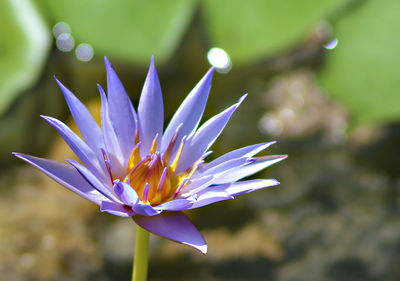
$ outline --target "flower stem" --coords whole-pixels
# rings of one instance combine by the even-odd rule
[[[133,268],[132,281],[147,281],[148,262],[148,258],[149,236],[149,232],[137,225],[136,234],[135,252],[134,259]]]

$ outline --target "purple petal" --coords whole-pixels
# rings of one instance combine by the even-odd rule
[[[204,190],[205,193],[210,192],[224,191],[225,192],[234,197],[236,197],[254,191],[268,187],[275,186],[280,184],[277,180],[273,179],[254,179],[256,180],[251,180],[239,182],[237,182],[229,184],[225,184],[217,186],[213,186],[206,190]]]
[[[163,211],[162,210],[156,209],[150,205],[139,202],[138,203],[132,206],[132,208],[137,214],[145,216],[154,216],[159,214]]]
[[[111,64],[105,56],[105,60],[107,75],[107,88],[110,118],[113,125],[120,144],[123,155],[129,155],[134,145],[134,139],[137,117],[131,102],[123,86]]]
[[[205,190],[199,194],[197,194],[197,197],[190,209],[198,208],[201,207],[218,202],[227,200],[231,200],[235,198],[234,197],[228,193],[224,191],[220,191],[216,190],[216,191],[212,190],[213,187],[209,187],[210,191],[204,192]]]
[[[74,120],[81,134],[85,140],[88,145],[97,153],[101,153],[101,149],[105,147],[104,146],[101,131],[98,125],[92,116],[87,109],[75,95],[63,85],[60,81],[55,78],[56,81],[64,95],[66,101],[70,110]]]
[[[188,168],[205,153],[218,137],[226,125],[230,118],[234,112],[239,106],[246,96],[246,94],[239,99],[237,103],[215,116],[210,119],[200,127],[193,137],[188,140],[183,150],[182,155],[177,167],[176,172],[178,174],[184,171]]]
[[[162,204],[161,204],[155,207],[155,209],[159,209],[165,211],[181,211],[189,209],[192,205],[193,204],[193,200],[183,199],[175,199]]]
[[[213,167],[230,160],[243,157],[251,157],[264,150],[273,144],[277,142],[276,141],[272,141],[270,142],[251,145],[231,151],[219,157],[211,162],[206,164],[198,170],[205,171]]]
[[[202,173],[196,173],[193,177],[190,183],[179,193],[184,197],[193,195],[193,194],[197,193],[215,183],[215,181],[231,171],[243,166],[254,161],[256,159],[252,158],[243,157],[243,158],[234,159],[221,164],[214,167]]]
[[[205,170],[201,169],[203,171],[199,171],[194,178],[201,177],[208,175],[217,175],[225,172],[231,169],[237,168],[250,163],[254,162],[256,159],[247,157],[241,157],[243,158],[238,158],[232,159],[217,165],[213,166],[212,167]]]
[[[100,209],[102,212],[106,212],[112,215],[123,217],[130,217],[135,215],[134,211],[129,207],[124,205],[108,201],[102,201],[101,204]]]
[[[114,194],[108,189],[106,185],[97,179],[88,169],[78,162],[74,160],[69,159],[65,160],[72,165],[87,182],[95,189],[106,197],[112,201],[119,202],[118,198],[116,198]]]
[[[111,167],[112,172],[121,178],[125,176],[126,164],[129,158],[130,153],[126,157],[126,159],[124,159],[119,143],[118,139],[115,132],[110,119],[108,102],[105,95],[104,91],[100,85],[97,86],[99,90],[101,98],[101,120],[103,137],[106,149],[107,156],[110,161]]]
[[[114,190],[117,195],[122,201],[125,204],[131,206],[136,205],[139,200],[139,198],[135,190],[128,184],[124,182],[119,182],[115,184],[114,189]]]
[[[55,161],[36,157],[19,153],[12,153],[17,157],[31,164],[42,171],[44,173],[57,182],[62,185],[86,199],[100,205],[101,201],[106,200],[106,198],[91,186],[74,168],[69,165]]]
[[[273,156],[266,156],[257,158],[257,160],[247,165],[241,166],[230,170],[220,176],[215,178],[212,184],[221,184],[233,182],[237,181],[245,177],[249,176],[258,172],[264,169],[269,166],[281,161],[287,157],[286,155],[275,155]]]
[[[62,122],[54,118],[46,116],[40,116],[45,120],[53,126],[58,132],[64,140],[83,163],[99,178],[105,179],[105,167],[101,166],[98,160],[97,156],[83,140],[79,137],[66,125]]]
[[[151,148],[152,142],[156,135],[162,137],[163,125],[163,101],[160,83],[154,63],[154,57],[152,57],[150,66],[143,88],[138,107],[138,114],[139,134],[140,140],[142,144],[140,148],[142,157],[148,154]]]
[[[192,90],[182,103],[172,118],[169,124],[164,133],[162,143],[162,152],[165,152],[177,128],[182,124],[180,129],[180,133],[176,142],[178,144],[180,143],[183,136],[187,135],[191,135],[196,129],[200,121],[204,111],[211,87],[211,82],[214,71],[214,68],[211,68]]]
[[[216,177],[213,175],[206,175],[206,176],[198,178],[192,178],[187,185],[183,188],[182,189],[177,197],[178,198],[187,198],[194,194],[195,193],[211,185],[213,180]]]
[[[181,212],[163,212],[162,214],[155,216],[150,217],[140,216],[136,216],[132,217],[137,224],[148,231],[155,234],[172,240],[192,247],[198,250],[204,254],[208,253],[207,252],[207,245],[201,233],[199,232],[186,215]]]

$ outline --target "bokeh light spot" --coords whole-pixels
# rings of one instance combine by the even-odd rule
[[[90,45],[86,43],[82,43],[78,45],[75,51],[76,56],[78,60],[86,62],[91,60],[93,58],[94,52],[93,47]]]
[[[230,71],[232,66],[231,61],[227,52],[220,48],[212,48],[207,52],[207,57],[209,62],[218,72],[222,73],[226,73]]]
[[[63,22],[58,22],[58,23],[54,25],[52,30],[53,32],[54,37],[57,38],[63,33],[69,34],[70,32],[71,34],[71,29],[69,25],[67,23]]]
[[[58,49],[64,52],[68,52],[72,50],[73,49],[75,45],[75,41],[71,34],[67,33],[63,33],[59,35],[56,40],[56,45]]]
[[[284,128],[284,125],[282,121],[274,116],[267,114],[259,121],[258,125],[259,129],[261,132],[275,136],[281,134]]]
[[[337,47],[338,43],[338,39],[336,37],[335,39],[328,43],[324,45],[324,48],[330,50],[335,49]]]

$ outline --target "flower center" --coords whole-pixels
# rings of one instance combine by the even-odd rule
[[[174,174],[185,143],[185,136],[182,140],[173,159],[170,159],[173,148],[177,140],[178,132],[176,132],[169,145],[165,153],[157,152],[158,135],[154,138],[151,149],[150,154],[142,159],[139,152],[140,146],[137,132],[135,138],[135,145],[131,153],[128,164],[126,176],[122,180],[130,185],[136,192],[142,202],[154,206],[166,202],[175,198],[179,192],[188,182],[198,167],[203,162],[200,159],[184,172],[178,175]],[[114,180],[116,177],[110,173],[111,176]]]
[[[129,183],[136,191],[142,202],[154,205],[160,204],[162,202],[166,201],[173,196],[179,183],[171,176],[172,172],[167,165],[165,161],[159,153],[153,153],[138,162],[127,174],[124,180]]]

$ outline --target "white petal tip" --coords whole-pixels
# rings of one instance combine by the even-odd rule
[[[247,93],[242,96],[241,97],[238,101],[237,104],[241,104],[243,101],[248,95],[248,93]]]
[[[183,244],[194,248],[198,250],[204,255],[207,253],[208,249],[208,248],[207,244],[203,245],[200,246],[187,243],[181,243]]]

